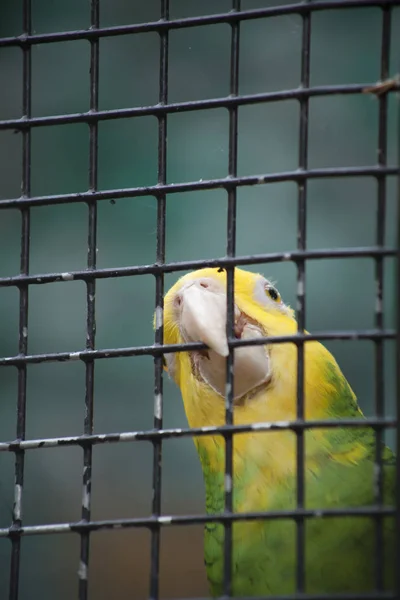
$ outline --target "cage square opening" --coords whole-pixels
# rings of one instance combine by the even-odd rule
[[[0,175],[1,185],[0,198],[19,198],[21,194],[22,168],[22,135],[12,130],[2,130],[0,133]],[[4,209],[0,209],[0,222],[4,221]]]
[[[240,58],[239,89],[241,94],[254,94],[293,89],[298,87],[300,80],[302,22],[299,15],[292,14],[273,18],[251,19],[240,24]],[[263,1],[262,8],[267,7]],[[285,43],[281,44],[284,38]]]
[[[386,203],[385,226],[385,244],[390,247],[394,248],[396,246],[397,232],[397,219],[393,216],[397,214],[397,185],[396,177],[388,177],[386,180]]]
[[[26,434],[27,438],[51,438],[63,436],[79,435],[83,430],[85,407],[85,365],[80,361],[69,361],[64,363],[51,362],[29,365],[27,380],[27,413]]]
[[[22,117],[22,83],[22,63],[23,55],[19,47],[4,47],[0,49],[0,89],[5,91],[0,96],[0,110],[1,120],[16,118]]]
[[[31,212],[31,231],[30,270],[34,273],[62,272],[66,278],[69,272],[75,270],[85,270],[87,263],[88,210],[87,204],[77,203],[71,204],[35,207]],[[50,247],[52,251],[48,252]]]
[[[153,117],[139,117],[130,119],[118,119],[99,123],[99,159],[98,163],[99,185],[100,189],[115,189],[157,185],[157,165],[158,131],[157,120]]]
[[[13,508],[15,493],[15,454],[12,452],[1,452],[0,455],[0,528],[7,528],[9,527],[13,517]],[[1,438],[1,441],[15,438],[15,430],[10,438]],[[0,563],[4,566],[4,561]]]
[[[154,105],[158,103],[159,49],[159,36],[155,33],[146,33],[105,38],[100,40],[99,77],[99,105],[101,110],[120,108],[127,108]],[[144,134],[143,140],[147,139]],[[120,64],[120,68],[115,67]]]
[[[29,320],[28,327],[29,353],[67,352],[76,352],[85,348],[86,314],[86,285],[80,281],[62,281],[64,282],[31,287],[29,295]]]
[[[52,3],[47,0],[35,0],[32,12],[32,21],[33,29],[37,34],[59,31],[63,31],[79,29],[88,29],[90,22],[90,5],[80,2],[80,0],[71,0],[67,5],[61,2]]]
[[[283,183],[238,187],[237,192],[237,218],[236,222],[237,232],[237,254],[241,255],[273,253],[278,252],[286,252],[296,249],[297,239],[297,210],[298,186],[292,182],[283,182]],[[266,270],[270,268],[270,264],[265,266]]]
[[[85,40],[74,40],[68,42],[34,45],[32,49],[32,83],[31,87],[32,101],[32,116],[37,117],[44,117],[50,115],[86,112],[89,108],[89,68],[90,46]],[[65,28],[65,21],[62,27]]]
[[[225,178],[228,173],[228,157],[229,123],[227,111],[222,109],[215,109],[211,110],[202,110],[186,113],[172,114],[168,116],[168,131],[167,178],[169,183],[175,183],[191,181],[201,181],[216,178]]]
[[[183,2],[180,0],[170,0],[170,19],[178,19],[194,17],[206,15],[219,14],[228,12],[232,9],[232,4],[230,0],[219,0],[218,5],[212,0],[204,0],[201,4],[196,0],[186,0]],[[207,25],[205,29],[209,29]]]
[[[392,92],[388,94],[387,107],[386,131],[387,131],[387,151],[386,161],[389,166],[396,165],[398,164],[398,137],[397,133],[398,113],[398,94]],[[400,26],[400,17],[399,19],[399,28]],[[395,64],[394,62],[390,64]],[[391,178],[392,182],[393,178]]]
[[[1,314],[7,315],[7,318],[0,321],[0,352],[1,356],[12,356],[18,354],[19,320],[19,292],[17,288],[11,287],[6,288],[0,288],[0,308]]]
[[[17,416],[18,380],[18,370],[14,367],[0,367],[0,388],[2,391],[2,401],[0,407],[0,441],[11,440],[15,438],[16,432]],[[1,462],[4,455],[4,453],[0,453],[0,460]],[[1,357],[7,354],[0,350]],[[0,476],[0,487],[3,480]],[[1,491],[0,493],[0,506],[1,504]],[[1,508],[0,510],[0,516],[2,513]]]
[[[6,598],[9,592],[9,582],[11,559],[11,544],[9,538],[0,538],[0,561],[2,568],[0,571],[0,595],[2,598]]]
[[[149,275],[137,275],[139,276],[107,279],[101,279],[97,281],[96,305],[97,344],[98,348],[118,348],[147,345],[151,345],[154,341],[153,324],[153,316],[155,308],[155,284],[154,277]]]
[[[296,101],[281,101],[240,107],[238,118],[238,175],[241,176],[290,171],[297,169],[298,163],[298,145],[297,140],[298,136],[299,106]]]
[[[375,165],[377,161],[378,121],[378,104],[367,95],[360,94],[352,96],[335,96],[311,98],[309,105],[308,165],[310,169],[320,168],[351,167]]]
[[[67,600],[75,596],[78,584],[77,572],[79,565],[79,536],[69,534],[65,535],[55,534],[49,535],[37,535],[23,537],[21,543],[20,591],[19,596],[20,600],[31,600],[39,597],[43,600],[50,600],[55,597],[59,600]]]
[[[306,316],[307,328],[311,327],[315,330],[345,330],[372,329],[374,325],[374,315],[376,296],[374,265],[372,258],[356,257],[346,257],[339,259],[324,259],[308,260],[306,268]]]
[[[327,248],[340,248],[366,246],[374,246],[376,242],[376,222],[377,190],[376,181],[372,177],[352,178],[330,178],[310,179],[307,184],[307,245],[308,249]],[[362,211],[362,218],[359,217]]]
[[[22,34],[22,20],[20,15],[22,15],[23,0],[5,0],[1,3],[0,10],[0,36],[3,37],[16,36]]]
[[[241,0],[241,10],[262,9],[267,8],[287,5],[287,0]],[[294,5],[298,2],[293,2]]]
[[[24,483],[22,496],[24,524],[29,525],[47,524],[79,521],[81,517],[82,498],[83,452],[80,446],[61,446],[59,447],[43,448],[26,451],[25,456]]]
[[[120,529],[113,531],[99,531],[91,536],[90,561],[89,596],[99,600],[109,600],[114,597],[123,598],[133,597],[138,600],[147,600],[149,592],[148,588],[150,576],[150,552],[151,536],[150,531],[144,528],[132,528]]]
[[[89,128],[83,124],[70,124],[60,126],[39,127],[32,130],[31,139],[31,167],[32,195],[46,195],[70,193],[88,190]]]
[[[162,513],[168,515],[184,515],[203,514],[205,510],[205,503],[204,482],[201,467],[192,436],[174,438],[163,440],[162,453]],[[167,393],[164,403],[166,413],[174,411],[174,424],[170,427],[187,429],[189,428],[184,411],[181,397],[176,398],[173,408],[169,406]],[[163,427],[167,427],[167,418]]]
[[[110,202],[106,201],[98,203],[98,228],[97,243],[98,249],[97,262],[98,268],[119,267],[154,263],[156,258],[157,220],[157,199],[153,196],[137,196]]]
[[[129,519],[143,517],[147,518],[151,516],[153,447],[151,443],[146,441],[133,441],[135,442],[113,443],[95,446],[93,455],[92,488],[92,519],[96,520],[111,519]]]
[[[207,98],[226,97],[229,93],[231,29],[225,24],[186,28],[171,31],[169,43],[169,63],[168,96],[169,102],[199,101]]]
[[[160,12],[160,3],[156,0],[148,0],[145,2],[138,2],[126,3],[125,0],[101,0],[101,26],[106,27],[122,25],[140,24],[159,20],[161,15]]]
[[[21,212],[15,209],[4,209],[0,211],[0,254],[1,258],[0,263],[0,277],[16,276],[19,272],[20,266],[19,262],[21,225]]]
[[[204,566],[203,544],[204,538],[204,525],[185,526],[163,527],[161,534],[160,587],[160,596],[164,598],[185,599],[203,597],[208,597],[209,589]]]
[[[152,429],[154,418],[154,360],[152,356],[136,356],[125,358],[108,358],[96,361],[95,372],[95,432],[99,433],[125,431],[140,431]]]
[[[168,261],[176,261],[212,258],[226,255],[226,226],[228,197],[226,191],[222,189],[214,189],[210,190],[203,190],[173,194],[167,196],[166,241],[166,253]]]
[[[382,23],[382,10],[374,7],[360,7],[352,9],[323,11],[313,13],[311,19],[310,82],[311,86],[338,85],[365,83],[373,83],[380,79],[380,58]],[[334,53],[331,48],[335,48]]]

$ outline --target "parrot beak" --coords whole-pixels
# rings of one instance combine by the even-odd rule
[[[212,280],[200,279],[183,288],[177,296],[176,300],[180,313],[180,323],[183,334],[191,341],[200,341],[204,343],[217,354],[223,357],[228,356],[229,352],[226,333],[226,295],[215,284]]]
[[[174,299],[175,316],[179,325],[183,340],[187,342],[203,342],[209,347],[208,351],[190,352],[191,357],[193,373],[204,381],[219,394],[224,396],[225,392],[226,372],[226,358],[229,354],[226,330],[227,298],[225,289],[220,282],[210,278],[199,278],[182,287]],[[262,345],[236,348],[234,356],[234,398],[238,399],[258,386],[269,382],[271,375],[268,353]],[[252,339],[262,337],[263,333],[258,324],[250,321],[240,310],[236,303],[234,309],[234,330],[236,339]]]

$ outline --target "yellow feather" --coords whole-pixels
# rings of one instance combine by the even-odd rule
[[[292,343],[269,345],[269,352],[273,367],[273,383],[234,407],[234,424],[243,424],[295,420],[297,397],[297,347]],[[248,495],[253,504],[255,495],[263,494],[265,503],[265,489],[273,488],[273,483],[296,472],[296,435],[290,431],[253,433],[234,435],[234,472],[239,478],[244,464],[243,457],[250,453],[256,465],[259,456],[259,467],[263,477],[262,489],[252,490]],[[210,386],[194,377],[188,353],[182,352],[176,355],[174,377],[181,390],[185,409],[190,427],[220,426],[225,424],[225,402]],[[274,308],[268,308],[256,302],[252,294],[257,275],[235,268],[235,302],[241,311],[259,324],[267,336],[294,335],[297,331],[297,324],[290,309],[286,313]],[[329,400],[332,385],[326,380],[324,366],[330,363],[337,366],[334,358],[322,344],[312,341],[305,343],[304,361],[305,369],[305,419],[326,418],[329,414]],[[182,283],[200,277],[212,277],[226,284],[226,272],[215,269],[204,269],[189,274],[177,282],[166,295],[165,304],[164,340],[166,344],[183,343],[178,326],[173,317],[173,296]],[[224,470],[224,441],[222,436],[208,436],[195,439],[196,446],[207,451],[210,469],[216,471]],[[311,430],[306,433],[306,470],[310,477],[318,471],[318,461],[314,460],[315,451],[325,447],[329,453],[328,443],[322,430]],[[347,463],[359,460],[363,456],[364,448],[356,446],[333,457],[340,462]],[[237,510],[249,510],[245,503]]]

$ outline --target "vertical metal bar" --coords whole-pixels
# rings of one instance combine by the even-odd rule
[[[310,86],[310,49],[311,27],[311,14],[306,12],[303,16],[302,39],[301,72],[301,85],[304,89]],[[299,158],[299,168],[303,170],[307,169],[308,163],[308,128],[309,106],[308,97],[300,98]],[[305,592],[305,554],[306,550],[305,537],[305,524],[304,519],[298,518],[297,525],[296,554],[297,552],[296,587],[298,593]],[[305,494],[304,485],[304,430],[298,430],[296,441],[297,467],[296,476],[296,483],[297,509],[304,508],[304,498]],[[302,333],[305,329],[306,299],[305,292],[306,278],[305,261],[301,260],[297,264],[297,313],[298,331]],[[305,180],[298,184],[298,226],[297,249],[306,251],[306,227],[307,181]],[[297,380],[297,419],[302,422],[305,416],[304,399],[305,366],[304,361],[304,343],[302,342],[298,345]]]
[[[375,412],[377,417],[383,417],[385,412],[384,405],[384,347],[383,339],[375,339]],[[382,82],[388,78],[389,72],[391,13],[389,6],[383,6],[382,11],[382,32],[380,78]],[[376,246],[384,247],[385,240],[386,198],[386,176],[378,176],[377,181],[377,210],[376,233]],[[375,308],[375,329],[382,331],[384,326],[383,301],[384,277],[384,257],[376,256],[375,262],[376,297]],[[384,550],[383,525],[381,516],[377,513],[375,522],[376,590],[382,590],[384,585]],[[387,165],[387,95],[383,94],[379,99],[378,163],[381,167]],[[383,480],[382,457],[383,430],[378,427],[375,431],[376,446],[375,451],[375,500],[377,505],[382,506],[383,500]]]
[[[84,447],[83,464],[83,480],[81,517],[84,522],[90,521],[91,515],[92,458],[92,445]],[[93,360],[88,360],[86,366],[84,433],[89,435],[93,433],[95,364]],[[88,596],[88,574],[90,547],[90,533],[88,531],[81,534],[80,551],[80,563],[78,571],[78,600],[86,600]],[[99,79],[99,39],[91,39],[90,44],[90,111],[98,111]],[[94,279],[87,281],[86,301],[87,309],[86,340],[86,348],[92,351],[95,347],[96,323],[95,310],[95,304],[96,284]],[[89,189],[93,192],[97,190],[98,182],[98,121],[92,121],[89,126]],[[88,201],[88,243],[87,266],[89,270],[96,269],[97,239],[97,202]],[[91,28],[96,30],[99,26],[99,0],[91,0]]]
[[[396,359],[395,363],[396,371],[396,417],[397,421],[396,432],[397,475],[396,480],[396,544],[394,562],[393,566],[395,574],[395,588],[397,600],[400,600],[400,515],[400,438],[400,94],[397,94],[397,165],[398,169],[397,184],[397,245],[396,268],[395,299],[396,315]]]
[[[9,592],[9,600],[18,600],[21,545],[21,538],[19,533],[22,523],[22,497],[24,478],[24,451],[15,451],[15,480],[12,525],[11,529],[13,533],[10,537],[12,546],[11,555]],[[17,415],[16,438],[21,441],[25,438],[26,422],[26,407],[27,367],[24,363],[18,367]],[[19,289],[19,355],[26,355],[28,348],[28,284],[20,284]],[[22,131],[22,170],[21,197],[29,197],[31,193],[31,131],[29,127]],[[23,115],[26,119],[31,117],[31,45],[23,45],[23,72],[22,103]],[[22,208],[21,213],[21,240],[20,263],[20,275],[27,275],[29,271],[30,233],[30,208]],[[31,35],[31,0],[23,0],[23,34]]]
[[[240,27],[240,21],[234,21],[231,26],[230,88],[230,96],[237,96],[239,92]],[[224,562],[223,583],[224,597],[232,597],[232,547],[233,541],[231,521],[224,521]],[[228,434],[225,438],[225,513],[233,513],[233,436]],[[236,185],[228,189],[227,230],[227,256],[232,257],[236,256],[236,216],[237,194]],[[229,158],[228,171],[229,177],[237,177],[238,115],[238,107],[229,107]],[[234,372],[234,349],[230,348],[226,363],[226,388],[225,392],[226,402],[225,420],[227,425],[233,424]],[[234,266],[226,268],[227,278],[227,340],[234,339]],[[241,0],[232,0],[232,11],[238,12],[241,8]]]
[[[153,516],[159,516],[161,512],[162,466],[162,440],[153,441],[153,488],[152,511]],[[163,356],[159,355],[154,357],[154,429],[161,429],[163,425]],[[158,600],[159,596],[160,537],[160,525],[155,525],[152,530],[151,549],[150,600]],[[166,104],[168,100],[168,48],[169,40],[168,29],[160,32],[159,104]],[[167,117],[164,113],[158,117],[158,183],[164,185],[167,179]],[[157,238],[156,261],[160,265],[165,263],[166,196],[164,192],[157,195]],[[156,309],[156,321],[155,344],[163,345],[163,320],[164,274],[160,271],[155,275],[156,285],[155,301]],[[160,0],[161,20],[168,21],[169,17],[169,0]]]

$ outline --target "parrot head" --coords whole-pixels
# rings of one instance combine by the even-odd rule
[[[209,347],[205,350],[165,354],[165,368],[182,390],[189,382],[203,394],[209,390],[221,397],[225,397],[226,359],[229,353],[226,331],[226,314],[227,310],[226,273],[225,269],[205,268],[183,276],[166,294],[164,305],[164,344],[180,344],[190,342],[202,342]],[[252,339],[280,335],[293,335],[298,329],[291,308],[284,304],[278,291],[270,281],[258,274],[235,268],[234,279],[234,334],[237,339]],[[253,396],[261,390],[277,384],[280,378],[289,376],[296,378],[295,367],[289,370],[287,366],[296,362],[296,349],[294,344],[282,344],[235,347],[234,354],[234,403],[240,403]]]

